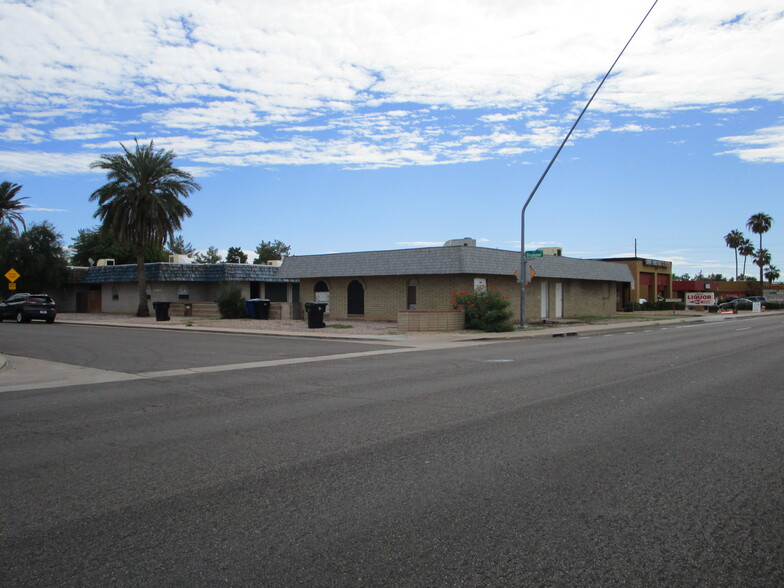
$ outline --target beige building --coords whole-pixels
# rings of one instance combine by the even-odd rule
[[[299,279],[301,301],[327,302],[327,317],[334,319],[358,319],[396,321],[400,310],[437,311],[450,309],[453,293],[470,290],[478,286],[494,287],[510,300],[515,319],[519,320],[520,285],[517,279],[520,263],[520,252],[475,247],[470,240],[460,240],[442,247],[300,256],[293,256],[285,259],[277,274],[278,279]],[[526,290],[526,316],[531,321],[613,313],[622,308],[624,296],[628,297],[633,276],[628,268],[620,264],[558,256],[546,256],[527,261],[536,273]]]

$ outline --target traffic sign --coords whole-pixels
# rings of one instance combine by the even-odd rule
[[[11,268],[4,275],[9,281],[13,283],[14,282],[20,277],[20,275],[15,269]]]
[[[11,290],[16,290],[16,283],[12,282],[11,281],[8,285],[8,289]]]
[[[544,254],[542,250],[534,250],[532,251],[526,251],[525,253],[525,257],[528,258],[539,258],[543,257]]]

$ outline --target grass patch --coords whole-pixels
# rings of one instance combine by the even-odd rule
[[[327,324],[326,326],[327,328],[344,329],[349,329],[353,328],[353,325],[339,324]]]

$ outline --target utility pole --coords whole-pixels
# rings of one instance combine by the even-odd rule
[[[607,72],[602,79],[570,129],[539,179],[522,208],[521,217],[521,254],[519,279],[520,283],[520,319],[519,328],[526,329],[525,297],[526,291],[526,282],[528,278],[527,263],[525,255],[525,214],[527,208],[547,174],[595,97],[621,57],[656,5],[659,0],[655,0]]]

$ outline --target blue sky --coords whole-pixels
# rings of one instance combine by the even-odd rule
[[[195,174],[203,189],[187,201],[193,212],[181,234],[197,248],[238,246],[250,252],[262,240],[281,239],[297,255],[438,245],[451,238],[475,237],[481,246],[520,250],[520,208],[583,105],[651,4],[650,0],[428,0],[268,0],[186,1],[29,0],[0,2],[0,178],[24,185],[27,222],[52,221],[69,245],[79,229],[95,226],[90,195],[105,179],[88,164],[137,138],[177,153],[177,164]],[[625,54],[528,208],[525,247],[558,246],[574,257],[611,257],[638,254],[673,261],[675,273],[734,273],[734,257],[722,238],[758,211],[773,215],[774,227],[763,239],[777,266],[784,264],[784,12],[778,0],[662,0]]]

